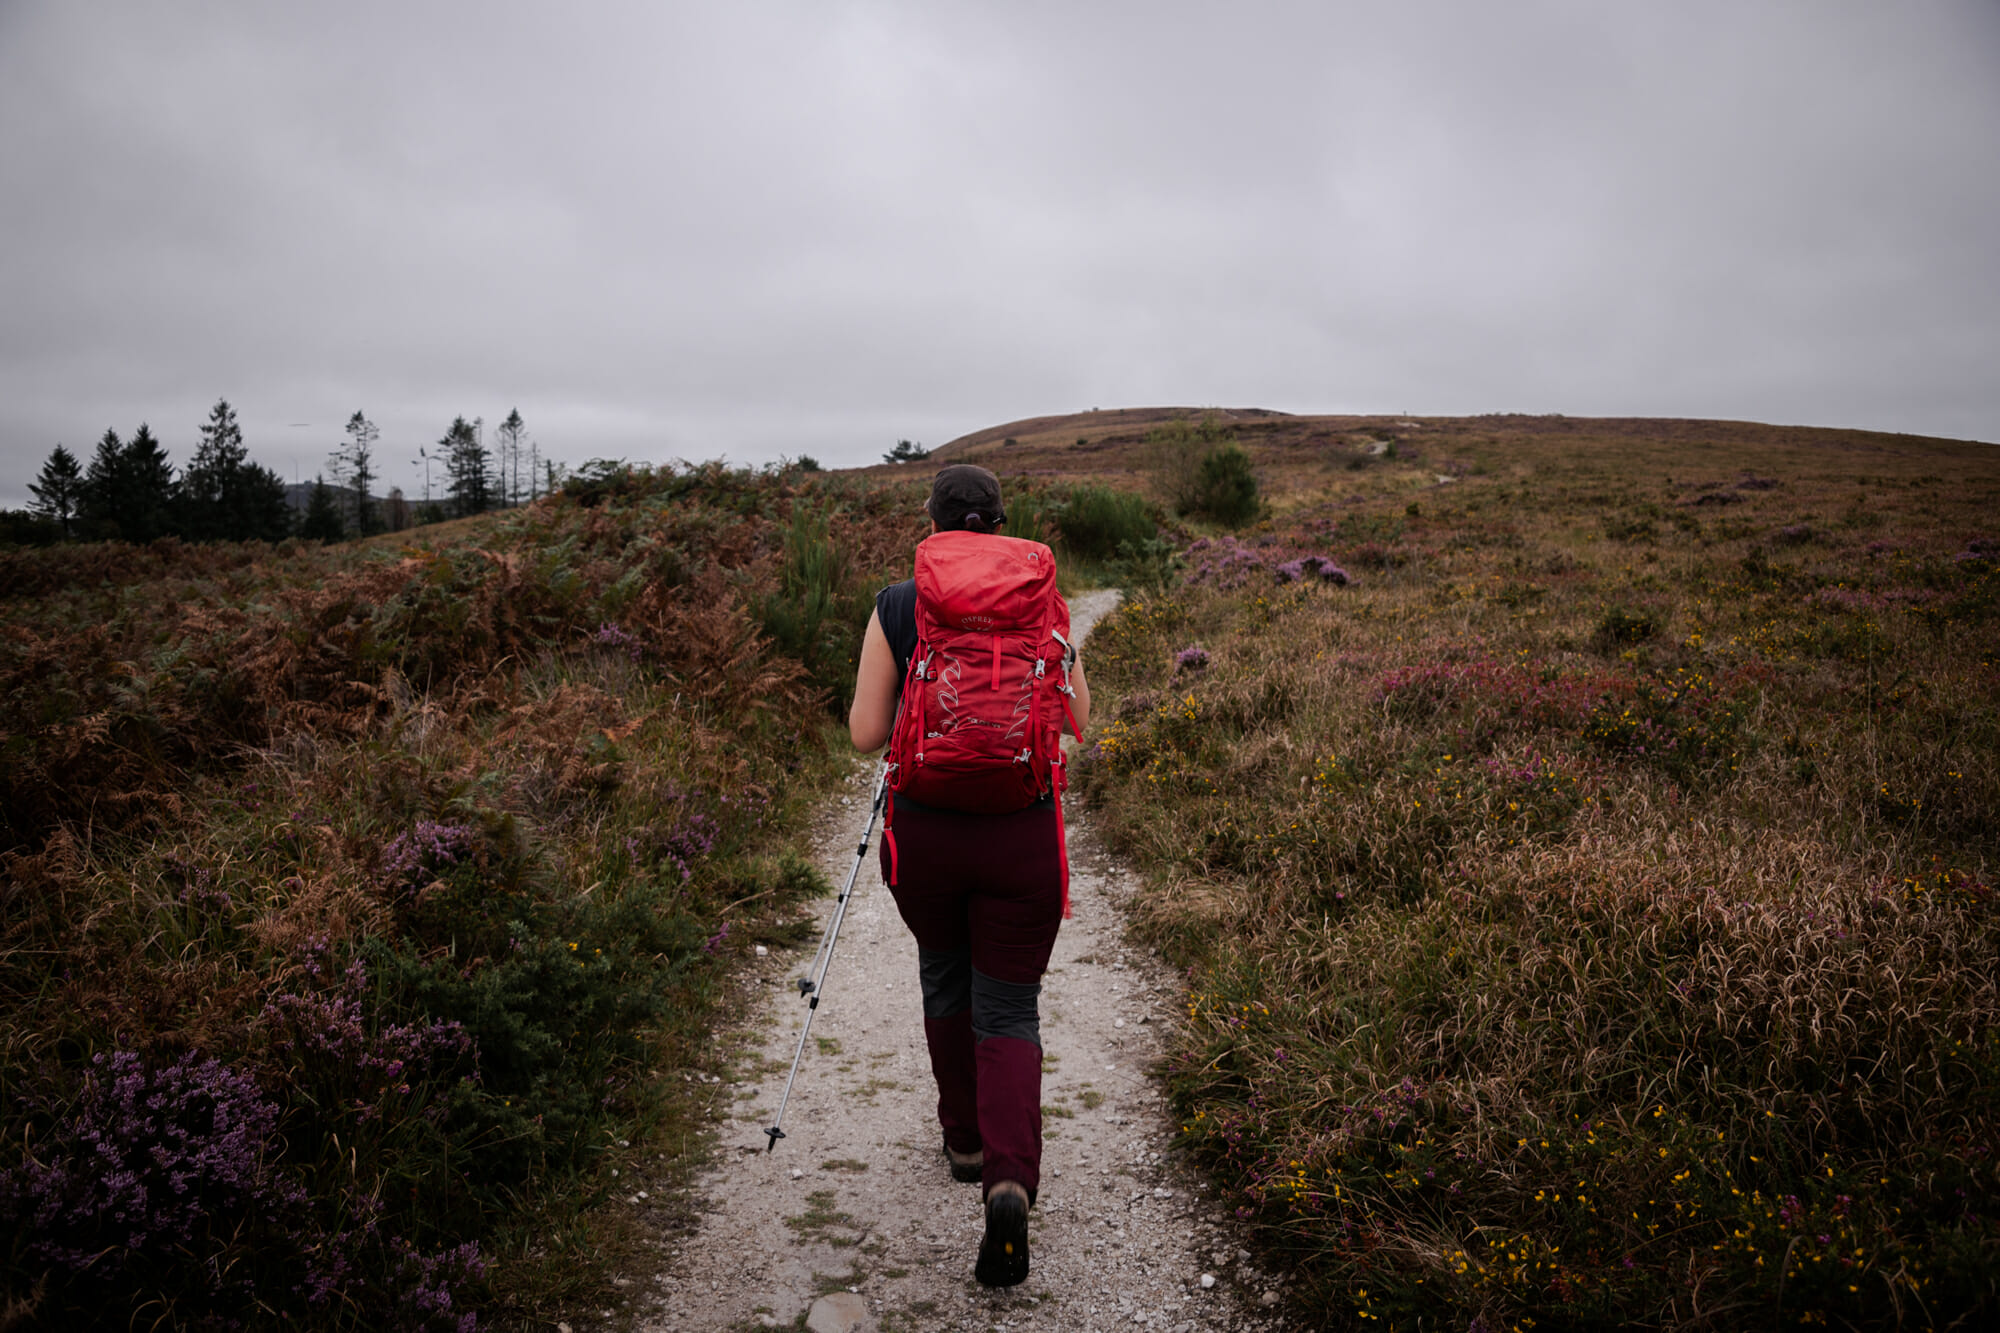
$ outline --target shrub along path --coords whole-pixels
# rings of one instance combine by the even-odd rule
[[[1124,944],[1123,904],[1136,884],[1101,844],[1089,815],[1071,803],[1073,919],[1064,923],[1043,993],[1045,1174],[1031,1233],[1033,1273],[1022,1287],[995,1293],[975,1284],[971,1272],[983,1223],[977,1187],[952,1182],[940,1152],[917,993],[915,948],[873,866],[862,869],[776,1153],[763,1151],[805,1009],[792,982],[811,958],[805,951],[759,958],[749,993],[761,1010],[718,1098],[715,1156],[693,1186],[703,1210],[690,1233],[665,1239],[663,1271],[647,1279],[640,1326],[658,1332],[802,1326],[818,1296],[853,1291],[866,1303],[861,1329],[1011,1328],[1076,1330],[1138,1325],[1193,1330],[1278,1327],[1261,1300],[1278,1287],[1239,1260],[1220,1205],[1164,1152],[1175,1131],[1149,1069],[1178,1010],[1179,982],[1162,960]],[[826,808],[818,844],[824,870],[843,883],[873,785],[873,765],[859,765],[846,791]],[[1079,596],[1072,613],[1083,632],[1117,600],[1100,591]]]

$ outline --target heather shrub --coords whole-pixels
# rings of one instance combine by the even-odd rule
[[[484,1275],[476,1244],[429,1253],[385,1228],[372,1199],[317,1199],[281,1168],[280,1110],[248,1075],[193,1052],[168,1065],[148,1067],[134,1051],[94,1056],[77,1093],[22,1163],[0,1175],[0,1211],[26,1240],[23,1258],[44,1274],[40,1302],[48,1307],[152,1314],[181,1326],[240,1326],[273,1317],[458,1330],[473,1326],[461,1298]]]
[[[1087,651],[1104,721],[1077,763],[1078,787],[1149,877],[1134,906],[1138,934],[1187,968],[1189,992],[1166,1069],[1181,1136],[1314,1327],[1974,1327],[2000,1307],[2000,1118],[2000,913],[1994,912],[2000,784],[1982,757],[2000,747],[1991,671],[1990,561],[1951,559],[1996,494],[1989,471],[1965,470],[1950,499],[1877,486],[1882,544],[1850,553],[1819,537],[1773,552],[1754,545],[1827,505],[1821,458],[1755,457],[1757,483],[1727,490],[1743,520],[1608,534],[1603,514],[1676,457],[1614,442],[1600,455],[1513,442],[1510,480],[1463,480],[1416,506],[1367,475],[1321,471],[1325,508],[1295,494],[1269,533],[1192,543],[1181,585],[1133,599],[1096,631]],[[1328,549],[1374,573],[1335,592],[1305,575],[1307,553]]]
[[[1637,611],[1624,607],[1613,607],[1606,611],[1597,624],[1596,636],[1603,645],[1615,649],[1643,642],[1655,636],[1660,631],[1660,624],[1654,616],[1644,611]]]
[[[802,807],[830,771],[822,681],[849,671],[835,628],[866,618],[839,598],[898,572],[915,537],[909,494],[859,491],[796,469],[765,476],[714,466],[658,470],[597,468],[570,494],[457,529],[457,540],[404,550],[146,551],[145,579],[101,577],[86,548],[9,554],[21,584],[0,643],[0,702],[10,709],[0,787],[0,1121],[0,1204],[16,1227],[0,1297],[45,1327],[92,1326],[106,1319],[306,1327],[461,1327],[477,1313],[527,1321],[569,1306],[635,1246],[629,1220],[594,1209],[614,1143],[642,1141],[647,1170],[678,1170],[704,1118],[688,1080],[652,1076],[719,1064],[716,999],[739,953],[796,938],[800,903],[825,885],[787,846]],[[775,607],[819,631],[766,632]]]

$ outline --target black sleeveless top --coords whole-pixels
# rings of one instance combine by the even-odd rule
[[[875,598],[876,613],[895,658],[898,685],[907,675],[908,665],[917,643],[917,629],[915,619],[916,592],[914,578],[884,587]]]

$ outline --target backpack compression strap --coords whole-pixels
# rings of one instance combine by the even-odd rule
[[[1056,807],[1057,832],[1062,879],[1062,919],[1071,919],[1073,915],[1070,898],[1070,871],[1063,811],[1063,798],[1067,782],[1067,762],[1061,753],[1059,732],[1057,753],[1051,766],[1051,785]],[[1072,732],[1081,741],[1080,731],[1069,705],[1067,692],[1059,691],[1057,696]]]

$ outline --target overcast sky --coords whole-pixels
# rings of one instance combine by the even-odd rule
[[[1731,417],[2000,440],[2000,10],[1995,0],[1561,3],[837,3],[235,3],[0,0],[0,505],[13,505],[58,440],[86,459],[100,433],[148,421],[180,462],[218,395],[238,406],[253,458],[309,479],[358,408],[381,426],[388,481],[422,489],[406,462],[461,414],[494,423],[513,406],[555,457],[872,460],[902,436],[931,443],[1024,415],[1163,403],[1438,414],[1504,411]]]

